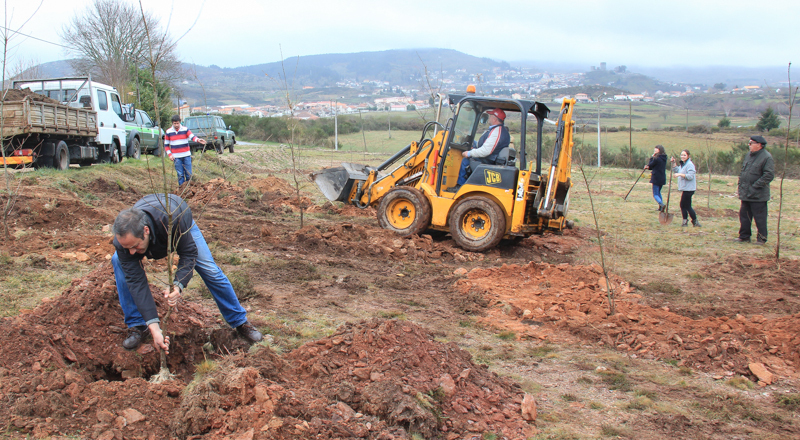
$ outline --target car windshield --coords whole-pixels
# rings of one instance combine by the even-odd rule
[[[209,116],[209,117],[186,118],[185,122],[186,128],[193,129],[206,128],[213,127],[214,122],[214,118]]]

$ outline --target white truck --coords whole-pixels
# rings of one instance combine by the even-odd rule
[[[6,163],[13,166],[24,166],[28,164],[38,167],[52,167],[63,170],[74,164],[83,166],[101,162],[116,163],[123,159],[126,142],[125,122],[133,120],[133,108],[122,104],[117,90],[113,87],[92,81],[90,77],[59,78],[13,81],[13,88],[20,90],[29,89],[34,93],[48,97],[57,102],[32,99],[28,96],[21,99],[4,101],[4,123],[3,144],[6,154]]]

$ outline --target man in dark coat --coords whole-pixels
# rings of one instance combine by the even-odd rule
[[[194,271],[198,273],[216,302],[223,317],[237,332],[252,343],[262,340],[262,334],[248,322],[245,309],[241,306],[229,280],[215,262],[202,233],[193,220],[191,211],[186,202],[176,195],[150,194],[139,200],[134,206],[119,213],[113,225],[115,253],[112,262],[120,304],[128,327],[128,335],[122,344],[125,349],[132,350],[138,347],[145,337],[145,331],[149,330],[156,347],[168,351],[169,339],[164,337],[160,328],[158,314],[142,262],[142,258],[161,259],[168,255],[170,238],[174,244],[173,249],[179,257],[172,288],[164,289],[163,294],[170,306],[176,305],[183,290],[191,279]],[[171,223],[171,235],[168,235],[168,227]]]
[[[757,232],[756,244],[763,245],[767,240],[767,203],[770,198],[770,190],[769,185],[774,177],[774,161],[770,153],[765,149],[766,141],[764,137],[757,135],[751,137],[748,144],[750,152],[744,158],[738,184],[738,194],[741,204],[739,213],[740,223],[739,236],[734,240],[740,242],[751,242],[751,224],[755,221]]]

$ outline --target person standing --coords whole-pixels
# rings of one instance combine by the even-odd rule
[[[666,183],[666,174],[667,156],[664,148],[661,144],[654,147],[654,152],[650,159],[648,164],[643,168],[651,170],[651,177],[650,182],[652,185],[653,196],[658,205],[658,211],[663,212],[665,208],[661,194],[661,190]]]
[[[189,145],[189,141],[200,143],[205,146],[206,141],[197,137],[186,127],[181,125],[181,119],[179,115],[173,115],[171,119],[172,125],[165,133],[164,144],[165,151],[169,157],[174,163],[180,185],[191,179],[192,173],[192,166],[191,149]]]
[[[229,280],[215,262],[202,233],[193,220],[191,211],[186,202],[176,195],[150,194],[137,201],[133,207],[119,212],[113,225],[115,253],[111,258],[119,300],[128,330],[128,335],[122,344],[123,348],[130,350],[137,348],[144,339],[146,329],[151,333],[155,346],[168,352],[169,339],[164,337],[159,326],[160,322],[145,270],[142,265],[142,258],[160,259],[169,256],[169,244],[168,226],[172,220],[171,239],[179,259],[172,288],[163,290],[163,294],[170,306],[176,305],[183,290],[191,279],[194,271],[199,274],[215,301],[225,321],[243,337],[253,343],[262,340],[262,334],[250,324]]]
[[[701,226],[693,209],[692,204],[692,198],[696,190],[696,170],[694,165],[690,158],[690,152],[687,150],[683,150],[680,155],[680,161],[676,166],[675,158],[670,158],[673,166],[673,171],[678,179],[678,189],[681,193],[680,205],[682,216],[682,227],[688,227],[689,216],[694,227],[699,227]]]
[[[751,227],[754,220],[757,228],[757,237],[756,244],[763,245],[767,240],[767,203],[770,198],[770,183],[774,178],[775,171],[773,158],[765,148],[767,142],[764,137],[757,135],[751,137],[748,143],[749,153],[744,157],[738,183],[738,194],[741,204],[739,213],[740,225],[739,235],[734,241],[743,242],[750,242],[752,232]]]

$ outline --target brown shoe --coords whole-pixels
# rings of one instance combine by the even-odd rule
[[[237,327],[236,328],[237,333],[252,343],[260,342],[263,338],[263,335],[251,324],[247,320],[245,323]]]

